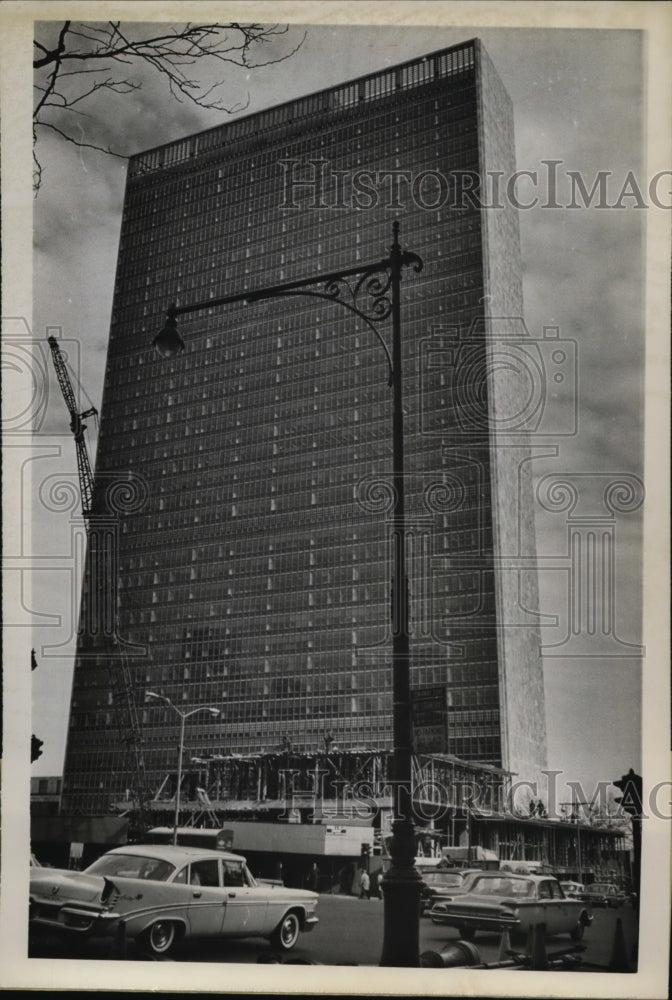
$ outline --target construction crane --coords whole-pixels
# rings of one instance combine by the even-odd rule
[[[97,410],[92,407],[80,413],[78,408],[67,368],[56,338],[50,336],[48,340],[58,381],[70,416],[70,428],[75,441],[82,509],[82,513],[88,530],[88,520],[92,513],[93,497],[93,476],[86,446],[84,434],[87,426],[82,421],[91,416],[97,416]]]
[[[135,700],[133,680],[123,643],[115,628],[110,638],[115,642],[119,652],[119,659],[107,659],[112,698],[117,710],[118,727],[122,744],[133,757],[129,770],[135,772],[137,814],[139,827],[147,826],[145,806],[147,782],[145,773],[142,735]],[[97,411],[93,406],[79,413],[67,366],[55,337],[49,336],[48,340],[58,381],[70,416],[70,428],[75,441],[82,513],[88,535],[93,511],[93,498],[94,490],[93,475],[85,441],[86,424],[82,421],[91,416],[97,417]]]

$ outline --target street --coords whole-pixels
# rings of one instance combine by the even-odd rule
[[[375,966],[379,964],[383,940],[383,902],[375,899],[363,900],[350,896],[322,894],[317,909],[321,921],[312,932],[301,936],[295,948],[281,959],[268,942],[257,938],[190,943],[167,959],[180,962],[239,963],[269,962],[274,960],[331,965]],[[637,932],[637,914],[629,905],[618,910],[593,909],[593,925],[586,930],[580,971],[608,971],[612,958],[617,919],[621,918],[626,948],[625,958],[633,969],[633,953]],[[82,957],[106,959],[111,958],[109,945],[92,944],[83,950],[70,947],[65,949],[55,936],[41,933],[31,940],[30,957]],[[457,930],[435,925],[426,917],[420,920],[420,951],[440,952],[448,942],[458,940]],[[497,959],[500,941],[499,934],[484,933],[476,934],[475,944],[483,962],[492,962]],[[568,935],[551,938],[547,943],[547,952],[559,951],[572,945]],[[128,958],[142,958],[129,948]]]

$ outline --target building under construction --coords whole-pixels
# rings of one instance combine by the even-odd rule
[[[284,879],[294,884],[304,884],[315,862],[329,885],[338,884],[345,865],[359,865],[363,856],[370,867],[384,867],[388,858],[387,844],[391,829],[394,788],[391,751],[328,748],[314,753],[286,747],[270,752],[192,757],[182,777],[178,822],[186,827],[228,831],[228,846],[247,855],[260,874],[273,875],[281,864]],[[435,857],[446,854],[459,864],[511,864],[551,870],[564,877],[589,881],[608,876],[628,877],[629,859],[624,828],[612,817],[590,822],[573,814],[549,817],[540,801],[517,787],[515,776],[491,765],[469,763],[449,755],[414,755],[413,762],[414,805],[418,856]],[[146,819],[170,832],[175,818],[176,773],[166,773],[145,811]],[[131,799],[114,805],[117,814],[133,817],[134,804]]]
[[[176,772],[166,772],[141,812],[130,788],[126,798],[109,803],[107,816],[59,815],[56,797],[47,804],[36,785],[33,798],[32,847],[40,859],[56,864],[84,864],[112,846],[148,834],[138,828],[138,816],[170,838],[176,818],[181,827],[211,835],[223,830],[229,847],[246,855],[256,874],[282,877],[287,884],[305,885],[317,865],[321,889],[346,888],[345,880],[364,864],[373,871],[387,865],[394,788],[389,751],[327,747],[315,753],[286,747],[260,753],[192,756],[183,770],[177,818],[176,813]],[[459,864],[505,864],[548,869],[562,876],[588,882],[607,877],[625,879],[631,874],[626,829],[616,816],[595,821],[569,814],[549,817],[540,803],[516,787],[516,776],[490,765],[469,763],[449,755],[416,755],[413,759],[414,805],[418,856],[435,857],[446,853]]]

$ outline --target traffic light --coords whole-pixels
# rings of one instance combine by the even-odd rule
[[[360,852],[362,857],[369,857],[371,852],[371,846],[368,842],[366,843],[361,843],[361,847]]]
[[[631,873],[634,892],[633,905],[638,908],[641,874],[641,831],[643,815],[643,786],[642,777],[636,774],[631,767],[627,775],[622,776],[621,779],[613,781],[614,785],[622,791],[623,795],[615,800],[631,818],[631,822],[633,849],[633,860]]]
[[[43,741],[38,738],[34,735],[32,735],[31,740],[31,763],[37,760],[41,756],[42,752]]]
[[[614,780],[613,784],[623,792],[622,796],[615,799],[629,815],[637,817],[642,815],[642,777],[636,774],[631,767],[628,773],[618,780]]]

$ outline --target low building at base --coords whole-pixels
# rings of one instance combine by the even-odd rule
[[[367,748],[310,752],[286,750],[192,758],[182,775],[178,817],[182,836],[198,836],[204,847],[220,838],[224,846],[246,856],[254,873],[262,878],[281,878],[287,884],[336,891],[351,888],[363,867],[374,873],[389,866],[388,846],[393,814],[392,752]],[[608,879],[626,881],[631,873],[626,827],[618,816],[590,822],[545,815],[544,808],[532,808],[511,774],[491,765],[469,763],[445,754],[413,757],[414,803],[417,857],[448,857],[453,865],[491,867],[495,865],[550,871],[560,877],[585,882]],[[75,866],[82,866],[117,843],[143,839],[170,840],[174,829],[176,774],[166,774],[152,798],[140,810],[132,798],[112,803],[105,817],[40,816],[37,809],[32,822],[32,851],[52,864],[57,850]],[[77,859],[66,845],[68,839],[84,846]]]

